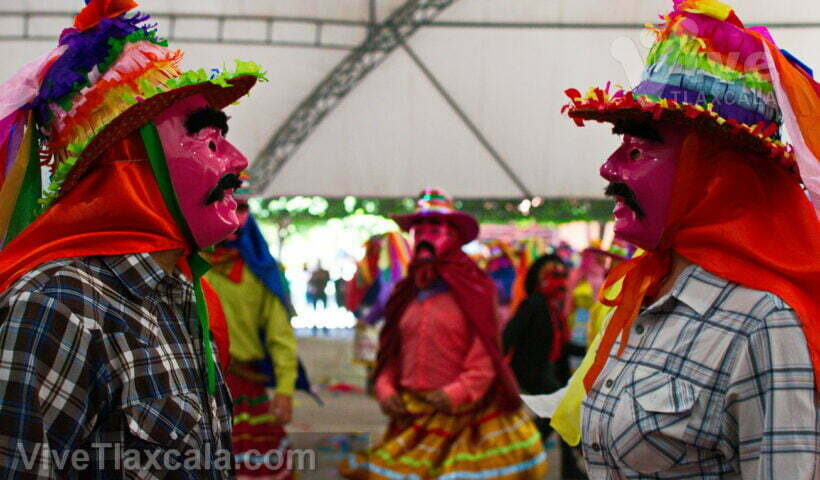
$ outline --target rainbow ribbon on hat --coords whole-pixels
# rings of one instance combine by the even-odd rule
[[[820,85],[812,77],[812,70],[790,53],[779,48],[767,28],[763,26],[746,28],[729,5],[716,0],[674,0],[675,10],[702,15],[733,25],[761,43],[766,55],[766,62],[771,88],[776,98],[784,126],[790,138],[802,181],[806,188],[815,207],[815,211],[820,219],[820,127]],[[726,43],[732,39],[727,37]]]
[[[39,93],[41,83],[50,66],[65,52],[67,46],[59,46],[24,66],[19,72],[0,86],[0,249],[35,219],[41,191],[39,148],[33,113],[29,106]]]
[[[764,48],[772,86],[783,118],[783,123],[788,133],[793,147],[801,178],[810,196],[816,212],[820,219],[820,127],[820,85],[812,77],[812,70],[790,53],[779,48],[767,28],[763,26],[746,28],[730,6],[716,0],[674,0],[675,8],[679,10],[703,15],[733,24],[759,40]]]
[[[417,206],[421,209],[428,211],[432,211],[446,213],[453,211],[453,200],[446,194],[440,190],[434,189],[428,189],[422,192],[422,193],[417,201]]]

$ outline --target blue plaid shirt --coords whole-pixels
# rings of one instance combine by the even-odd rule
[[[591,479],[710,479],[807,480],[820,478],[820,419],[813,372],[805,337],[795,312],[774,295],[745,288],[711,274],[696,266],[690,266],[678,277],[672,290],[640,314],[633,325],[628,344],[620,358],[612,355],[583,404],[583,449]]]
[[[231,478],[230,398],[219,375],[217,394],[207,395],[203,366],[202,333],[195,311],[192,286],[179,272],[168,274],[147,254],[128,255],[59,260],[41,265],[17,281],[0,299],[0,479],[83,478],[127,478],[144,479],[167,478]]]

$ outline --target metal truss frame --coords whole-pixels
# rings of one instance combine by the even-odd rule
[[[254,190],[258,193],[263,193],[306,138],[310,135],[333,108],[364,79],[367,74],[383,62],[390,54],[423,25],[429,25],[437,15],[457,0],[408,0],[382,22],[372,27],[365,41],[345,57],[317,86],[290,115],[281,127],[276,131],[257,157],[251,167],[251,176],[260,181],[254,182]]]
[[[531,198],[534,196],[523,181],[509,165],[480,129],[469,117],[420,57],[407,44],[402,42],[401,46],[407,54],[451,108],[477,140],[511,181],[515,184],[521,195],[526,198]]]
[[[179,42],[276,46],[352,50],[359,46],[354,43],[326,41],[323,34],[326,27],[336,27],[362,29],[371,32],[382,26],[389,25],[389,20],[378,24],[376,18],[376,2],[371,0],[368,21],[334,19],[330,18],[279,16],[170,13],[155,15],[162,25],[168,25],[167,37],[170,41]],[[643,29],[646,25],[634,23],[571,23],[549,22],[482,22],[460,21],[428,21],[427,26],[439,28],[518,29]],[[55,41],[56,35],[53,31],[46,34],[34,33],[33,22],[51,18],[66,18],[66,26],[76,13],[68,11],[48,11],[42,12],[7,10],[0,10],[0,19],[14,22],[19,21],[13,31],[0,32],[0,41],[11,40]],[[311,41],[292,41],[277,39],[275,34],[276,26],[286,24],[306,26],[312,30]],[[210,37],[181,35],[177,33],[177,24],[190,20],[211,21],[214,25],[214,35]],[[264,33],[249,38],[225,35],[226,26],[232,22],[257,22],[265,24]],[[766,25],[772,28],[820,28],[820,22],[786,22]]]
[[[160,33],[171,42],[184,42],[214,44],[229,44],[317,48],[341,50],[351,50],[357,47],[356,43],[339,43],[326,40],[323,35],[326,27],[339,27],[366,31],[374,25],[370,22],[323,18],[272,16],[195,14],[172,13],[151,15],[167,30]],[[0,18],[14,26],[13,31],[0,31],[0,40],[28,40],[56,42],[57,32],[41,34],[35,32],[33,26],[34,22],[58,18],[65,18],[65,26],[69,25],[76,12],[38,12],[0,11]],[[280,25],[301,25],[312,29],[311,39],[307,41],[291,41],[276,39],[276,28]],[[192,36],[180,34],[177,27],[187,21],[202,21],[211,22],[213,26],[213,36]],[[232,22],[252,22],[264,25],[263,33],[251,36],[231,36],[226,33],[226,27]]]
[[[260,193],[266,189],[304,141],[339,102],[363,80],[366,75],[380,64],[399,46],[405,51],[516,186],[524,197],[532,196],[525,185],[469,118],[423,62],[404,42],[422,26],[439,28],[520,29],[642,29],[645,25],[629,23],[603,23],[599,24],[436,21],[438,14],[458,0],[408,0],[382,22],[377,21],[376,0],[370,0],[368,21],[303,17],[167,13],[154,16],[168,30],[162,33],[172,42],[255,45],[329,49],[350,51],[345,57],[298,106],[272,136],[251,166],[254,178],[263,180],[255,184],[255,190]],[[0,19],[12,27],[0,31],[0,40],[14,40],[55,41],[56,33],[38,34],[33,26],[34,22],[64,17],[67,26],[76,12],[0,11]],[[328,41],[323,35],[324,28],[329,27],[359,29],[366,35],[364,41],[358,45]],[[310,41],[293,41],[278,39],[274,33],[276,26],[281,24],[302,25],[313,29]],[[210,21],[214,27],[212,37],[193,37],[178,33],[178,26],[187,21]],[[226,34],[226,27],[232,22],[253,22],[264,24],[263,33],[256,36],[237,37]],[[776,28],[820,28],[820,22],[769,24]]]

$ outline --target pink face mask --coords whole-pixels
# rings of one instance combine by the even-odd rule
[[[667,226],[668,214],[673,188],[677,162],[683,142],[688,132],[686,128],[663,125],[653,125],[654,130],[659,134],[662,141],[653,140],[637,136],[638,132],[624,134],[622,144],[600,168],[600,175],[611,183],[606,193],[617,201],[614,211],[616,236],[647,250],[653,250],[658,247]]]
[[[460,246],[459,234],[457,230],[453,225],[446,221],[436,217],[419,219],[413,226],[411,230],[416,248],[416,258],[423,260],[429,260],[435,257],[452,251]]]
[[[224,239],[238,228],[240,224],[236,211],[237,205],[231,194],[239,184],[238,174],[248,166],[247,159],[229,142],[224,138],[222,128],[226,128],[225,117],[221,112],[209,108],[207,101],[200,95],[194,95],[172,106],[154,120],[161,140],[173,187],[177,195],[183,215],[190,229],[198,248],[206,248]]]

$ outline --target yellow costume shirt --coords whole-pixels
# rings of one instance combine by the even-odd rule
[[[205,276],[217,292],[222,303],[228,327],[231,357],[236,361],[247,362],[263,360],[266,349],[273,361],[276,378],[276,394],[293,395],[297,372],[296,340],[288,312],[279,299],[267,289],[246,265],[243,266],[241,282],[236,283],[227,278],[225,266],[230,272],[231,263],[214,266]],[[266,344],[262,346],[259,331],[265,331]]]

